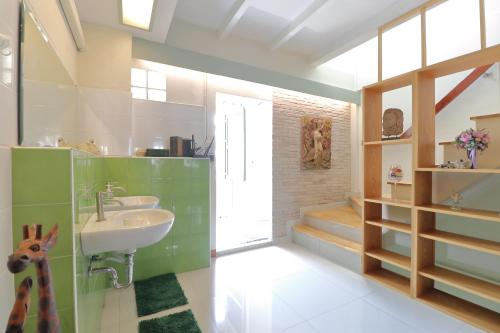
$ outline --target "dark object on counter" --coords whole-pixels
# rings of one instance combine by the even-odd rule
[[[169,149],[155,149],[148,148],[146,151],[145,156],[148,157],[168,157],[170,156],[170,152]]]
[[[183,156],[186,157],[193,157],[192,140],[190,139],[183,139]]]
[[[182,138],[177,136],[172,136],[174,137],[170,137],[170,156],[175,157],[183,157],[183,140]]]

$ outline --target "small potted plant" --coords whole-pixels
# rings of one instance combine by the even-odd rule
[[[491,138],[488,133],[486,133],[484,129],[476,130],[470,128],[464,131],[463,131],[456,137],[455,142],[457,148],[464,149],[467,151],[467,155],[471,163],[471,168],[476,170],[477,166],[477,153],[478,151],[482,152],[488,148],[488,145],[491,140]]]

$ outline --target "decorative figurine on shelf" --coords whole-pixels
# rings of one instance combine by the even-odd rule
[[[457,148],[465,149],[467,152],[467,156],[471,163],[471,168],[476,170],[477,166],[477,155],[478,151],[483,151],[487,149],[490,142],[491,138],[488,133],[486,133],[484,129],[476,130],[469,128],[458,135],[455,139],[455,143]]]
[[[384,140],[398,139],[403,132],[404,115],[402,110],[394,108],[389,108],[384,111],[383,118],[383,136],[385,136]]]
[[[30,227],[23,225],[23,239],[19,244],[17,250],[9,257],[7,266],[10,272],[14,274],[22,272],[31,264],[35,264],[37,275],[39,300],[38,311],[38,324],[37,333],[60,333],[60,323],[56,307],[54,290],[52,284],[51,273],[48,256],[48,251],[56,244],[58,233],[58,226],[56,225],[50,230],[48,234],[42,237],[42,225],[33,225]],[[17,297],[17,301],[11,315],[12,322],[10,320],[6,333],[14,333],[23,332],[24,328],[24,321],[21,322],[23,314],[27,311],[27,307],[18,305],[20,304],[29,305],[29,299],[26,292],[31,289],[30,278],[24,280],[20,288],[23,293]],[[17,325],[21,325],[21,330]],[[11,322],[14,326],[10,326]]]
[[[445,163],[438,165],[438,168],[453,169],[470,169],[472,164],[470,161],[465,161],[462,159],[455,161],[448,161]]]
[[[388,175],[388,179],[389,181],[394,183],[394,194],[395,200],[397,197],[397,187],[398,183],[402,181],[403,175],[403,171],[401,166],[399,165],[391,165],[389,169]]]
[[[463,198],[463,197],[460,192],[456,191],[455,190],[451,196],[453,203],[451,207],[452,210],[456,210],[457,211],[461,210],[460,203],[460,202]]]

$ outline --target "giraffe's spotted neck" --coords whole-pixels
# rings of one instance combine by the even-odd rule
[[[36,267],[38,282],[39,303],[38,312],[38,326],[37,333],[60,333],[60,324],[56,308],[55,297],[54,291],[51,282],[51,270],[47,258],[46,258],[36,263]]]

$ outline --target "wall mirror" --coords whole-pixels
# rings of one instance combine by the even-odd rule
[[[19,144],[26,146],[57,146],[58,139],[62,137],[72,140],[80,139],[76,130],[78,122],[77,103],[77,96],[78,92],[75,83],[58,56],[48,36],[31,9],[28,2],[23,1],[21,5],[21,17],[19,81]]]

